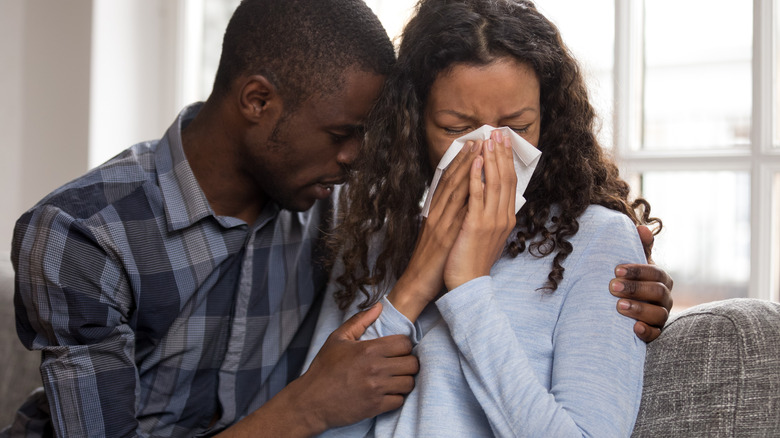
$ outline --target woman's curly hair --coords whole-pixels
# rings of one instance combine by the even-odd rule
[[[364,298],[361,307],[374,303],[404,271],[411,257],[419,230],[420,206],[433,173],[433,165],[429,162],[423,121],[426,99],[436,78],[458,64],[481,66],[508,57],[532,67],[540,82],[541,132],[538,146],[542,154],[536,170],[524,194],[527,201],[518,213],[514,238],[504,252],[512,258],[526,250],[539,257],[555,253],[545,289],[554,291],[564,276],[562,263],[573,250],[568,239],[579,230],[578,217],[593,203],[627,214],[636,223],[657,223],[656,232],[660,231],[660,221],[649,217],[649,204],[641,199],[629,204],[629,185],[619,177],[617,166],[606,156],[595,137],[595,116],[579,66],[564,44],[557,28],[539,12],[529,0],[421,0],[403,33],[397,63],[368,119],[365,141],[340,202],[338,225],[330,240],[332,252],[341,255],[345,270],[336,280],[344,287],[335,294],[341,308],[348,306],[360,293]],[[369,258],[370,241],[382,241],[382,247],[372,268]],[[377,290],[372,296],[369,287]]]

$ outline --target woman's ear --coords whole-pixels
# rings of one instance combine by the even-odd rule
[[[281,113],[282,105],[282,101],[277,89],[265,76],[259,75],[253,75],[244,78],[240,89],[238,105],[241,113],[248,121],[256,123],[270,116],[275,116]]]

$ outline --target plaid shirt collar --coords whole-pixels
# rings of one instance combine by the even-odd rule
[[[202,107],[204,102],[198,102],[185,107],[178,116],[159,143],[155,155],[159,183],[164,201],[168,231],[174,231],[184,229],[209,216],[214,217],[223,227],[228,228],[245,225],[240,219],[216,215],[210,205],[194,174],[184,153],[181,132],[195,117]],[[280,208],[272,201],[264,210],[263,215],[266,220],[275,217]]]

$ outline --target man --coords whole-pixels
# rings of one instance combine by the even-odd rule
[[[225,33],[222,56],[212,94],[205,103],[186,107],[161,140],[136,145],[93,171],[53,192],[20,218],[15,229],[12,258],[16,272],[18,333],[26,347],[43,351],[41,370],[45,392],[25,405],[11,433],[78,436],[307,436],[397,408],[411,389],[418,366],[408,339],[397,336],[362,342],[356,340],[379,313],[378,307],[360,314],[334,332],[307,373],[297,378],[310,340],[327,274],[319,262],[326,256],[319,242],[328,225],[333,187],[344,181],[348,166],[358,152],[363,122],[394,60],[393,48],[379,21],[361,0],[245,0],[236,10]],[[641,276],[654,282],[623,281],[627,289],[649,287],[668,299],[668,287],[654,280],[657,269],[639,266]],[[658,327],[663,319],[639,318]]]

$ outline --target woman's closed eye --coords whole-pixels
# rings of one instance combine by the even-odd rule
[[[445,127],[444,130],[447,135],[462,135],[472,131],[474,129],[470,127]]]
[[[443,129],[447,135],[464,135],[474,130],[474,128],[468,127],[448,127]],[[531,125],[530,124],[520,127],[506,126],[518,134],[522,134],[527,133]]]
[[[522,127],[514,127],[510,126],[508,127],[518,134],[522,134],[527,133],[531,125],[530,124]]]

